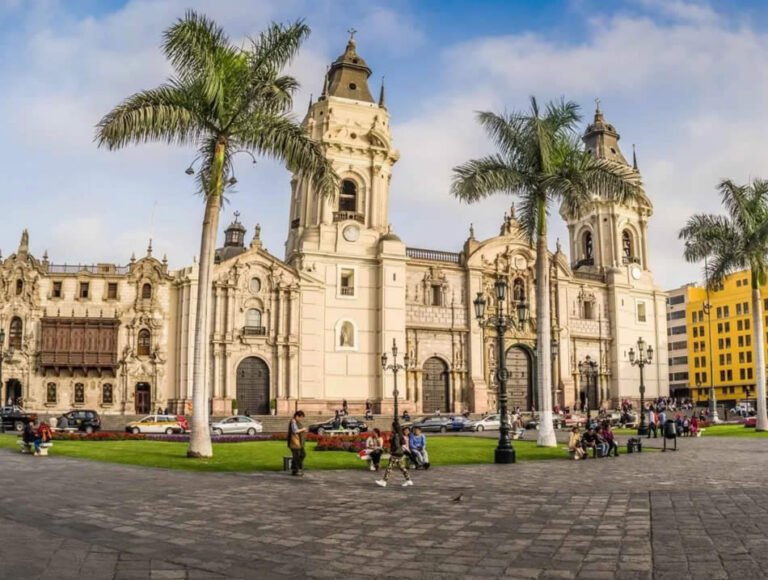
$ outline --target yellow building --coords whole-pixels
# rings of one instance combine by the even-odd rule
[[[703,405],[709,401],[709,392],[713,379],[717,402],[732,406],[741,401],[754,399],[756,380],[750,277],[750,272],[746,270],[727,276],[718,287],[708,292],[704,287],[691,286],[687,288],[686,318],[689,376],[689,384],[695,401]],[[768,308],[768,289],[764,286],[761,290],[764,313]]]

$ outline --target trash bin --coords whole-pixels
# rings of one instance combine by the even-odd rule
[[[292,469],[292,457],[290,456],[285,456],[287,457],[283,457],[283,470],[286,471],[291,471]]]
[[[638,453],[642,452],[642,441],[638,438],[629,438],[627,444],[627,453]]]
[[[664,437],[668,439],[673,439],[677,437],[676,424],[675,420],[667,420],[664,424]]]

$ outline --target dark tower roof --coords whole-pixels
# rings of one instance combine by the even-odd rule
[[[235,212],[234,216],[234,221],[229,225],[225,231],[225,242],[223,248],[218,248],[215,252],[215,263],[219,263],[237,256],[245,252],[245,245],[244,240],[246,229],[239,221],[239,212]]]
[[[606,122],[604,117],[599,107],[599,100],[598,102],[593,122],[588,126],[583,137],[584,142],[587,150],[596,157],[615,161],[625,165],[629,165],[618,146],[618,141],[620,137],[614,126]]]
[[[351,36],[344,52],[331,65],[327,75],[328,89],[328,95],[370,102],[375,102],[370,92],[367,81],[372,72],[363,58],[357,54],[353,31]]]

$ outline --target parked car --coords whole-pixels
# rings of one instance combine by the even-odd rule
[[[453,429],[453,416],[434,416],[423,418],[409,426],[412,428],[418,427],[425,432],[441,432],[443,433]]]
[[[13,430],[19,432],[23,431],[25,424],[38,418],[37,414],[33,413],[28,413],[18,406],[14,405],[0,408],[0,418],[1,418],[4,430]]]
[[[452,417],[452,429],[455,431],[460,431],[464,430],[465,425],[471,421],[469,418],[462,415],[457,415]]]
[[[149,415],[137,421],[129,423],[126,427],[126,432],[150,434],[159,434],[163,433],[168,434],[183,433],[189,428],[184,417],[172,415]]]
[[[232,416],[217,422],[211,424],[211,430],[214,435],[243,434],[252,435],[257,433],[261,433],[263,428],[262,423],[255,419],[245,416],[240,415],[236,416]]]
[[[64,413],[56,423],[56,427],[60,429],[67,429],[81,431],[89,433],[101,430],[101,420],[99,414],[93,410],[82,410],[78,409]]]
[[[321,435],[325,434],[326,432],[339,430],[340,426],[343,429],[350,430],[356,433],[366,432],[368,429],[366,424],[363,420],[349,416],[338,418],[333,418],[324,422],[313,424],[309,426],[309,433]]]
[[[464,430],[480,432],[486,430],[500,430],[500,414],[495,414],[493,415],[489,415],[477,420],[470,421],[464,426]]]

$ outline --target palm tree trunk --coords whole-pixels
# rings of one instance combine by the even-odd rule
[[[222,136],[217,143],[212,166],[210,190],[207,197],[201,236],[196,319],[194,340],[193,377],[193,407],[190,442],[187,456],[193,458],[206,458],[213,456],[208,421],[207,388],[205,371],[207,366],[206,343],[209,339],[208,324],[211,284],[211,278],[221,202],[223,170],[226,146],[226,141]]]
[[[757,277],[753,272],[752,279],[752,310],[756,373],[756,409],[757,413],[756,426],[756,431],[768,431],[768,417],[766,414],[766,387],[764,325],[761,304],[760,285]]]
[[[550,349],[551,333],[549,275],[549,260],[547,242],[547,227],[546,198],[541,198],[538,203],[537,257],[536,258],[536,301],[537,323],[537,388],[539,407],[538,446],[554,447],[557,445],[552,418],[551,375],[551,353]]]

